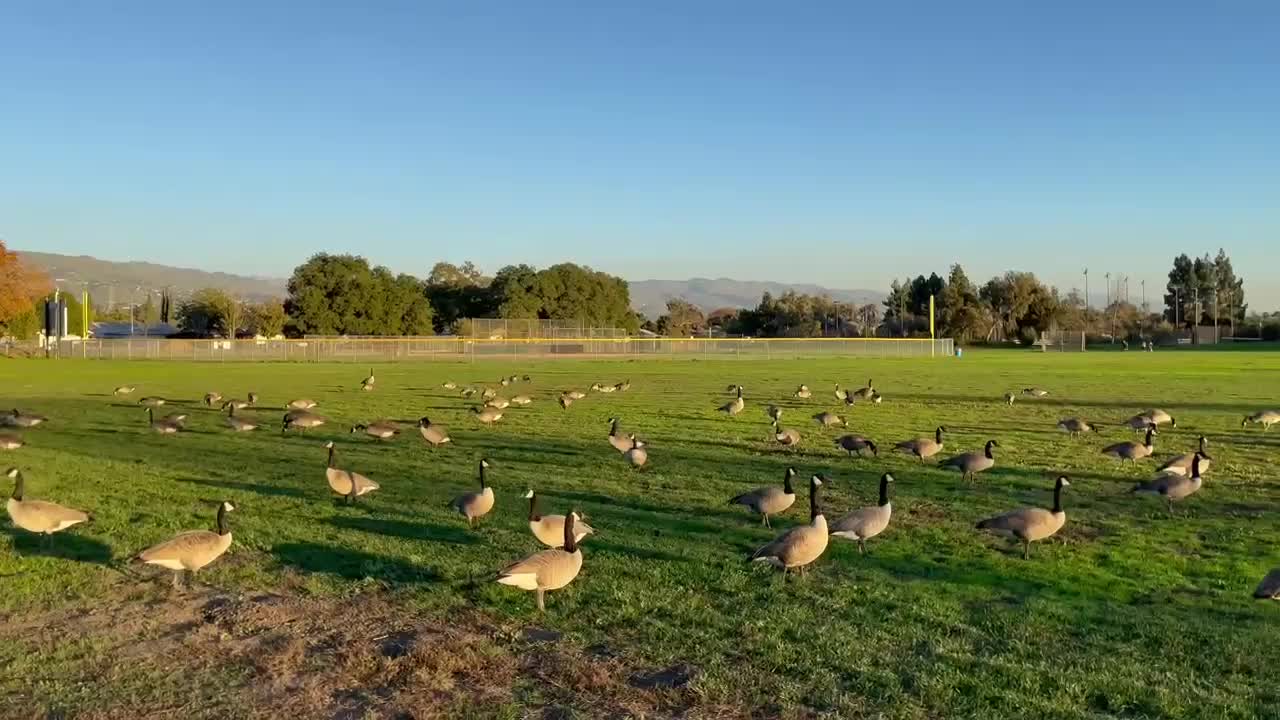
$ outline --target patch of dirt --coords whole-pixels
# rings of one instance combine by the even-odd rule
[[[636,667],[612,652],[580,648],[554,632],[533,626],[500,628],[476,611],[456,612],[443,619],[416,618],[383,594],[367,594],[339,600],[266,593],[232,594],[206,589],[169,594],[124,585],[117,596],[80,608],[0,617],[0,643],[14,643],[35,654],[67,637],[91,637],[102,651],[77,667],[78,676],[61,679],[70,684],[106,688],[122,663],[177,678],[235,668],[244,682],[217,690],[259,718],[441,718],[498,714],[502,707],[520,707],[524,717],[692,718],[737,716],[742,710],[698,706],[697,669],[683,664],[664,669]],[[73,716],[108,719],[170,716],[164,700],[103,692],[97,696],[107,706]],[[43,718],[57,712],[34,684],[0,700],[0,717],[14,711]],[[181,709],[182,717],[203,717],[198,702]]]

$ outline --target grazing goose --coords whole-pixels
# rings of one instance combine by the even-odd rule
[[[859,399],[866,400],[872,399],[876,392],[874,388],[872,380],[868,379],[866,386],[847,394],[854,396]]]
[[[113,395],[117,396],[130,394],[134,392],[136,388],[130,385],[125,385],[117,387],[113,390]]]
[[[1272,424],[1280,423],[1280,411],[1272,410],[1263,410],[1244,417],[1242,421],[1241,428],[1245,427],[1250,424],[1261,424],[1266,432]]]
[[[619,419],[615,417],[609,418],[610,428],[608,439],[611,445],[622,454],[632,449],[633,445],[632,439],[618,432]]]
[[[211,407],[220,402],[223,396],[217,392],[209,392],[204,395],[203,402],[206,406]]]
[[[361,381],[361,389],[365,391],[369,391],[373,390],[376,380],[373,368],[370,368],[369,375]]]
[[[1266,575],[1257,588],[1254,593],[1254,598],[1262,600],[1280,600],[1280,568],[1276,568]]]
[[[51,535],[78,524],[89,521],[89,515],[82,511],[65,507],[52,502],[24,499],[24,479],[20,470],[15,467],[7,470],[7,476],[14,481],[14,489],[7,503],[7,511],[14,525],[28,532],[44,535],[46,539]]]
[[[451,501],[449,506],[467,518],[469,528],[474,528],[476,520],[486,515],[492,510],[495,500],[492,488],[487,485],[486,470],[490,467],[490,463],[485,459],[481,459],[479,463],[479,490],[460,495]]]
[[[502,377],[499,382],[501,386],[506,387],[510,385],[512,381],[506,377]]]
[[[473,387],[469,387],[464,389],[460,392],[461,397],[466,398],[471,398],[476,394],[477,390]]]
[[[152,431],[161,434],[175,434],[182,430],[183,426],[181,422],[165,418],[158,419],[154,418],[153,408],[147,407],[145,411],[147,415],[149,426]]]
[[[379,484],[358,473],[340,469],[336,465],[336,450],[334,442],[330,441],[325,444],[328,454],[326,469],[326,479],[331,489],[337,494],[346,498],[347,504],[354,504],[357,498],[379,489]]]
[[[572,400],[580,400],[585,398],[586,394],[581,391],[575,390],[571,390],[564,393],[564,395]]]
[[[419,421],[418,426],[421,437],[431,446],[437,447],[451,442],[451,438],[443,427],[433,424],[428,417],[423,416]]]
[[[381,440],[391,439],[400,433],[400,429],[394,424],[388,421],[377,421],[369,424],[357,424],[352,426],[350,432],[353,434],[361,432],[371,437]]]
[[[847,423],[845,419],[831,412],[825,411],[814,416],[814,420],[823,427],[830,427],[838,425],[842,427],[847,427]]]
[[[477,408],[473,407],[471,411],[479,422],[486,426],[490,427],[502,419],[503,415],[502,410],[492,407]]]
[[[631,382],[630,379],[627,379],[619,383],[614,386],[616,391],[621,392],[625,392],[629,390],[631,386]]]
[[[1037,398],[1046,396],[1050,393],[1046,390],[1034,387],[1023,388],[1021,392],[1024,395]]]
[[[165,420],[183,425],[189,417],[189,413],[176,412],[174,413],[170,413],[164,417]]]
[[[812,397],[812,393],[810,389],[807,385],[802,384],[798,387],[793,396],[800,399],[808,399]]]
[[[717,409],[718,411],[725,413],[730,416],[735,416],[742,412],[745,407],[745,401],[743,397],[743,389],[740,384],[736,390],[737,395],[733,400]]]
[[[821,510],[819,500],[819,488],[826,479],[820,475],[813,475],[810,482],[810,501],[811,519],[810,523],[789,529],[770,542],[759,549],[751,556],[751,560],[757,562],[766,562],[787,572],[798,568],[802,573],[804,568],[819,558],[825,550],[829,542],[827,522]]]
[[[1078,437],[1081,433],[1090,432],[1098,432],[1097,426],[1077,417],[1071,417],[1060,420],[1057,424],[1055,428],[1065,431],[1072,437]]]
[[[865,541],[883,532],[889,525],[892,510],[888,492],[888,485],[895,480],[890,473],[884,473],[880,479],[878,504],[853,511],[840,518],[831,526],[830,535],[857,541],[860,554],[865,553]]]
[[[221,409],[233,408],[237,410],[243,410],[252,407],[252,405],[248,400],[232,399],[228,399],[221,404]]]
[[[499,397],[489,399],[485,403],[485,407],[489,407],[503,410],[509,407],[511,403],[507,399]]]
[[[788,467],[784,474],[784,482],[782,487],[772,486],[760,487],[739,495],[729,500],[729,504],[743,505],[755,513],[761,515],[763,527],[771,527],[769,516],[783,513],[793,505],[796,497],[791,480],[797,473],[793,467]]]
[[[1054,504],[1051,510],[1035,507],[1023,508],[980,521],[976,526],[978,530],[987,530],[1013,537],[1021,541],[1024,547],[1024,559],[1029,559],[1030,543],[1051,537],[1063,527],[1066,521],[1066,516],[1061,504],[1061,493],[1063,488],[1070,485],[1068,477],[1061,475],[1056,479],[1054,493]]]
[[[457,384],[452,381],[446,381],[442,384],[442,388],[448,390],[453,390],[457,389]]]
[[[870,398],[870,402],[874,405],[878,405],[882,403],[883,397],[878,391],[875,391]]]
[[[916,456],[922,464],[925,458],[933,457],[944,448],[943,435],[946,430],[945,426],[936,427],[934,438],[918,438],[897,443],[895,448],[909,453]]]
[[[250,406],[256,406],[258,403],[258,396],[256,392],[248,392],[247,395],[247,400]]]
[[[216,521],[216,533],[205,530],[184,532],[166,541],[144,550],[134,558],[135,562],[160,566],[174,571],[174,587],[178,587],[183,573],[189,573],[193,576],[201,569],[213,562],[225,553],[232,543],[232,535],[228,527],[226,514],[236,508],[229,502],[223,501],[219,505]]]
[[[485,387],[481,392],[481,399],[485,401],[490,400],[497,397],[497,392],[489,387]]]
[[[860,435],[855,434],[843,435],[835,441],[836,447],[845,450],[851,458],[855,453],[861,458],[864,450],[870,450],[874,456],[878,456],[878,449],[875,443],[871,440]]]
[[[137,404],[148,407],[158,407],[163,405],[167,402],[165,398],[156,396],[149,396],[138,399]]]
[[[260,426],[254,422],[235,415],[236,408],[229,405],[226,423],[233,431],[240,432],[248,432],[256,429]]]
[[[532,382],[532,379],[530,375],[526,374],[522,376],[522,381],[526,383],[528,383]]]
[[[297,428],[303,432],[308,429],[312,429],[320,426],[326,423],[325,418],[305,410],[292,410],[285,414],[282,423],[282,435],[290,428]]]
[[[1176,428],[1177,426],[1176,420],[1165,411],[1157,409],[1152,409],[1136,415],[1126,420],[1124,424],[1136,432],[1142,432],[1166,423]]]
[[[844,401],[845,407],[852,407],[856,405],[860,400],[859,396],[858,396],[853,392],[848,392]]]
[[[848,397],[848,391],[841,389],[840,384],[836,382],[834,392],[835,398],[839,401],[843,402],[847,401]]]
[[[1173,515],[1173,502],[1182,500],[1199,491],[1202,486],[1201,469],[1200,465],[1202,457],[1198,451],[1193,459],[1192,470],[1190,476],[1182,474],[1165,472],[1158,475],[1152,480],[1135,485],[1132,489],[1132,493],[1156,495],[1165,496],[1169,514]]]
[[[617,390],[617,385],[602,385],[597,383],[592,387],[595,391],[606,394],[613,393]]]
[[[630,438],[632,445],[623,455],[627,462],[634,468],[638,469],[643,467],[647,462],[647,443],[631,435]]]
[[[518,406],[528,406],[534,401],[529,395],[516,395],[510,399],[510,404]]]
[[[1006,392],[1004,396],[1004,400],[1008,406],[1013,406],[1016,398],[1014,394],[1010,392]]]
[[[769,404],[766,409],[766,415],[776,423],[780,421],[783,413],[783,409],[777,405]]]
[[[317,402],[310,399],[302,398],[290,401],[285,407],[286,410],[311,410],[318,406]]]
[[[16,427],[27,428],[32,428],[45,422],[48,418],[41,415],[30,413],[24,413],[15,407],[10,413],[3,415],[4,424]]]
[[[538,610],[545,612],[544,596],[546,591],[562,589],[576,578],[582,567],[582,553],[577,545],[576,528],[578,517],[577,512],[571,512],[564,518],[562,547],[543,550],[502,570],[496,582],[535,592]]]
[[[801,437],[798,431],[790,428],[782,428],[779,423],[775,418],[772,422],[773,431],[772,432],[774,440],[778,443],[784,446],[791,447],[797,446],[801,441]]]
[[[516,384],[520,379],[518,375],[513,374],[513,375],[507,377],[509,384]]]
[[[938,467],[946,469],[952,469],[962,472],[962,479],[975,479],[976,474],[991,469],[996,464],[992,451],[994,447],[999,447],[999,443],[995,439],[987,440],[983,453],[971,452],[951,457],[939,463]]]
[[[1122,461],[1127,460],[1136,462],[1136,461],[1150,456],[1154,453],[1153,437],[1157,432],[1156,427],[1152,426],[1147,429],[1144,443],[1129,441],[1113,444],[1102,449],[1101,454],[1110,455]]]
[[[10,433],[0,433],[0,450],[16,450],[20,448],[25,444],[23,439],[18,435]]]
[[[1189,473],[1193,464],[1196,452],[1171,457],[1157,469],[1161,471],[1184,475]],[[1201,473],[1208,472],[1212,458],[1207,453],[1207,438],[1202,435],[1198,441],[1198,452],[1201,456]]]
[[[552,548],[558,548],[564,546],[564,527],[566,520],[566,515],[540,515],[537,511],[537,495],[530,488],[525,496],[529,501],[528,525],[533,535],[543,544]],[[584,522],[575,523],[574,536],[575,542],[580,542],[588,535],[593,533],[594,529]]]
[[[567,395],[561,395],[558,399],[558,403],[562,409],[567,409],[574,402],[573,398]]]

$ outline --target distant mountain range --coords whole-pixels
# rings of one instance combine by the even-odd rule
[[[284,296],[287,280],[279,278],[261,278],[175,267],[148,262],[115,262],[90,257],[19,251],[24,258],[45,269],[65,290],[83,289],[85,282],[98,305],[127,303],[135,287],[158,290],[169,286],[177,297],[205,287],[216,287],[250,300]],[[812,295],[827,295],[838,301],[853,303],[878,303],[884,299],[885,293],[868,290],[829,289],[815,285],[727,279],[692,278],[687,280],[642,280],[629,282],[633,309],[655,318],[664,312],[667,301],[678,296],[708,311],[725,307],[755,307],[765,291],[779,295],[789,290]]]

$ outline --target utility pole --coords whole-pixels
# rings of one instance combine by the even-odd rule
[[[1142,297],[1142,311],[1140,314],[1140,329],[1144,329],[1146,316],[1148,313],[1147,304],[1145,298],[1145,279],[1140,281]]]
[[[1085,303],[1086,319],[1087,317],[1087,312],[1090,308],[1088,276],[1089,272],[1087,267],[1083,272],[1084,278],[1085,298]]]

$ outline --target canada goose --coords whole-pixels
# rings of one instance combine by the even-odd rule
[[[545,545],[552,548],[564,547],[564,527],[567,517],[563,515],[540,515],[537,511],[537,494],[531,489],[526,492],[525,498],[529,500],[528,524],[531,531],[538,540]],[[574,536],[575,542],[580,542],[588,535],[593,533],[594,529],[584,522],[577,522],[574,527]]]
[[[1139,414],[1127,419],[1123,424],[1136,432],[1142,432],[1157,426],[1151,418],[1144,414]]]
[[[446,381],[442,384],[442,388],[448,390],[454,390],[457,388],[457,384],[452,381]]]
[[[377,421],[369,424],[356,424],[351,427],[350,432],[353,434],[361,432],[371,437],[381,440],[391,439],[400,433],[400,429],[393,423],[386,421]]]
[[[510,385],[519,382],[519,376],[513,374],[507,378]]]
[[[630,438],[618,432],[619,419],[615,417],[611,417],[608,421],[610,424],[610,431],[608,437],[610,444],[621,453],[626,453],[633,447],[633,443]]]
[[[1145,441],[1141,443],[1134,441],[1129,441],[1113,444],[1102,449],[1101,454],[1110,455],[1122,461],[1126,460],[1135,461],[1151,456],[1154,450],[1152,437],[1158,432],[1153,425],[1147,429]]]
[[[1280,411],[1272,410],[1263,410],[1244,417],[1242,421],[1241,428],[1245,427],[1250,424],[1261,424],[1266,432],[1269,428],[1273,424],[1280,423]]]
[[[878,449],[875,443],[871,440],[860,435],[852,434],[842,436],[835,440],[835,446],[846,451],[851,458],[856,453],[860,458],[864,450],[870,450],[874,456],[878,456]]]
[[[830,427],[838,425],[843,427],[847,427],[847,421],[843,418],[831,412],[825,411],[814,416],[814,420],[820,425],[824,427]]]
[[[451,442],[451,438],[445,429],[432,423],[429,418],[424,416],[419,421],[418,426],[421,437],[431,446],[437,447]]]
[[[155,419],[153,413],[153,408],[147,407],[145,411],[147,415],[149,426],[152,431],[161,434],[175,434],[183,429],[182,423],[165,418]]]
[[[20,448],[25,444],[23,439],[18,435],[10,433],[0,433],[0,450],[16,450]]]
[[[503,410],[510,406],[510,403],[506,398],[496,397],[486,401],[484,406]]]
[[[489,513],[493,508],[495,500],[492,488],[487,485],[486,476],[486,470],[490,467],[490,463],[485,459],[480,459],[478,475],[480,490],[475,492],[466,493],[457,497],[450,503],[450,507],[462,514],[468,520],[468,526],[474,528],[475,521]]]
[[[1185,475],[1190,472],[1196,453],[1192,452],[1171,458],[1159,467],[1159,471]],[[1202,473],[1208,472],[1212,458],[1207,455],[1207,438],[1203,435],[1199,437],[1197,452],[1201,455],[1200,469]]]
[[[1160,495],[1166,498],[1169,515],[1173,515],[1173,503],[1186,498],[1200,490],[1202,486],[1201,467],[1201,454],[1197,452],[1194,457],[1190,476],[1182,474],[1166,472],[1161,473],[1149,481],[1137,484],[1131,489],[1131,493]]]
[[[1098,432],[1097,426],[1077,417],[1071,417],[1060,420],[1057,424],[1055,428],[1065,431],[1072,437],[1078,437],[1081,433],[1092,432]]]
[[[1162,424],[1168,424],[1172,427],[1177,428],[1177,424],[1175,419],[1165,411],[1158,409],[1150,409],[1127,420],[1125,424],[1137,432],[1141,432],[1153,427],[1157,427]]]
[[[511,380],[507,377],[503,377],[499,382],[501,386],[506,387],[511,384]]]
[[[136,388],[130,385],[125,385],[117,387],[113,390],[113,395],[125,395],[130,394],[134,392]]]
[[[737,385],[736,395],[735,399],[720,407],[717,411],[725,413],[730,416],[735,416],[743,410],[745,406],[745,402],[743,398],[743,389],[741,385]]]
[[[850,393],[846,393],[846,397],[844,403],[847,407],[851,407],[856,405],[860,401],[860,397],[853,392],[848,392]]]
[[[835,387],[834,394],[837,400],[842,401],[842,402],[847,401],[848,395],[848,391],[841,389],[840,384],[836,382]]]
[[[924,459],[932,457],[937,454],[944,448],[943,433],[947,431],[944,426],[936,427],[934,438],[918,438],[897,443],[895,448],[915,455],[922,464]]]
[[[976,474],[991,469],[995,464],[992,448],[999,447],[998,441],[992,439],[987,441],[983,452],[972,452],[954,456],[940,462],[937,467],[948,469],[953,469],[962,472],[962,479],[975,479]]]
[[[236,509],[230,502],[224,501],[219,504],[216,520],[216,533],[204,530],[183,532],[171,539],[144,550],[134,558],[134,562],[161,566],[174,571],[174,586],[178,587],[182,574],[189,572],[193,576],[201,569],[214,561],[224,554],[232,543],[232,535],[227,524],[226,514]]]
[[[158,396],[148,396],[139,399],[137,404],[148,407],[158,407],[167,403],[166,399]]]
[[[188,413],[176,412],[167,414],[163,419],[167,421],[183,425],[189,417]]]
[[[306,429],[316,428],[326,423],[325,418],[305,410],[292,410],[284,415],[282,423],[282,435],[290,428],[297,428],[304,433]]]
[[[766,415],[775,422],[779,422],[783,413],[783,408],[771,404],[766,407]]]
[[[577,545],[576,530],[577,513],[572,511],[565,517],[562,547],[543,550],[502,570],[497,578],[497,582],[524,590],[535,591],[539,612],[545,611],[544,597],[546,590],[558,590],[568,585],[579,574],[582,564],[582,554]]]
[[[781,427],[777,419],[772,420],[772,431],[773,439],[778,443],[784,446],[791,447],[797,446],[801,441],[801,437],[798,431],[794,429]]]
[[[871,399],[876,392],[873,386],[872,380],[868,379],[866,386],[848,394],[856,397],[860,399]]]
[[[503,412],[499,409],[491,407],[477,408],[473,407],[471,411],[479,422],[486,426],[490,427],[499,421],[503,416]]]
[[[30,428],[41,424],[47,420],[46,416],[30,413],[24,413],[15,407],[11,412],[0,416],[4,421],[3,424],[24,428]]]
[[[647,456],[646,443],[632,435],[629,437],[633,446],[623,454],[628,463],[634,468],[638,469],[643,467],[647,462]]]
[[[311,410],[318,406],[318,403],[314,400],[302,398],[290,401],[285,407],[286,410]]]
[[[870,398],[870,402],[874,405],[878,405],[882,403],[883,397],[878,391],[874,391]]]
[[[258,397],[257,393],[253,392],[249,392],[247,395],[247,400],[250,406],[256,406],[258,402]]]
[[[522,381],[526,383],[528,383],[532,382],[532,379],[530,375],[526,374],[522,376]]]
[[[558,398],[558,402],[562,409],[567,409],[574,401],[574,399],[567,395],[562,395]]]
[[[328,457],[326,465],[326,479],[331,489],[337,494],[345,498],[348,504],[354,504],[358,497],[380,489],[379,484],[358,473],[340,469],[336,465],[336,450],[335,445],[331,440],[324,445],[328,452]]]
[[[1034,387],[1029,387],[1022,389],[1021,394],[1032,397],[1045,397],[1050,393],[1046,390]]]
[[[1024,559],[1029,559],[1029,551],[1030,543],[1051,537],[1063,527],[1066,521],[1066,516],[1061,504],[1061,493],[1063,488],[1070,485],[1068,477],[1061,475],[1056,478],[1054,493],[1054,504],[1051,510],[1035,507],[1023,508],[977,522],[976,529],[987,530],[1014,537],[1021,541],[1024,547]]]
[[[568,397],[572,400],[580,400],[585,398],[586,394],[581,391],[575,390],[570,390],[563,394]]]
[[[860,554],[865,553],[865,541],[883,532],[889,525],[892,510],[888,492],[888,484],[895,481],[891,474],[885,472],[880,479],[878,504],[853,511],[835,521],[830,530],[830,535],[857,541]]]
[[[476,389],[472,387],[464,388],[460,393],[461,397],[465,398],[469,398],[473,397],[477,393]]]
[[[237,410],[243,410],[251,407],[251,403],[246,400],[234,399],[235,398],[224,401],[220,407],[222,409],[233,408]]]
[[[371,391],[374,387],[376,380],[373,369],[371,366],[368,376],[361,381],[361,389],[367,391]]]
[[[235,416],[235,406],[229,406],[226,424],[233,430],[237,432],[245,432],[255,430],[260,426],[257,423]]]
[[[1004,396],[1004,400],[1008,406],[1013,406],[1015,401],[1015,396],[1012,392],[1007,392]]]
[[[789,529],[770,542],[759,549],[752,555],[751,561],[766,562],[787,572],[793,569],[799,569],[803,573],[803,568],[818,559],[826,549],[829,540],[827,522],[821,510],[819,500],[819,489],[825,479],[822,475],[813,475],[810,482],[810,501],[811,519],[810,523]]]
[[[812,397],[812,393],[810,389],[807,385],[802,384],[798,387],[793,396],[800,399],[808,399]]]
[[[526,395],[516,395],[510,399],[510,404],[518,406],[527,406],[534,402],[532,398]]]
[[[743,505],[753,512],[762,516],[762,526],[771,527],[769,516],[783,513],[793,505],[796,497],[791,480],[796,474],[796,470],[792,467],[788,467],[784,474],[784,482],[782,487],[768,486],[757,488],[739,495],[729,500],[729,504]]]
[[[727,393],[732,394],[736,392],[738,387],[737,384],[729,384],[725,389]]]
[[[1276,568],[1266,575],[1257,588],[1254,593],[1254,598],[1262,600],[1280,600],[1280,568]]]
[[[203,401],[206,406],[211,407],[218,403],[222,400],[222,395],[217,392],[209,392],[204,395]]]
[[[616,391],[621,392],[625,392],[629,390],[631,386],[631,381],[628,379],[619,383],[614,386]]]
[[[51,535],[78,524],[89,521],[89,515],[85,512],[65,507],[52,502],[24,499],[24,479],[20,470],[14,466],[7,471],[7,476],[14,481],[14,489],[7,503],[7,511],[14,525],[26,531],[42,535],[46,538]]]
[[[598,383],[592,385],[591,389],[597,392],[607,394],[615,392],[617,388],[613,385],[602,385]]]

